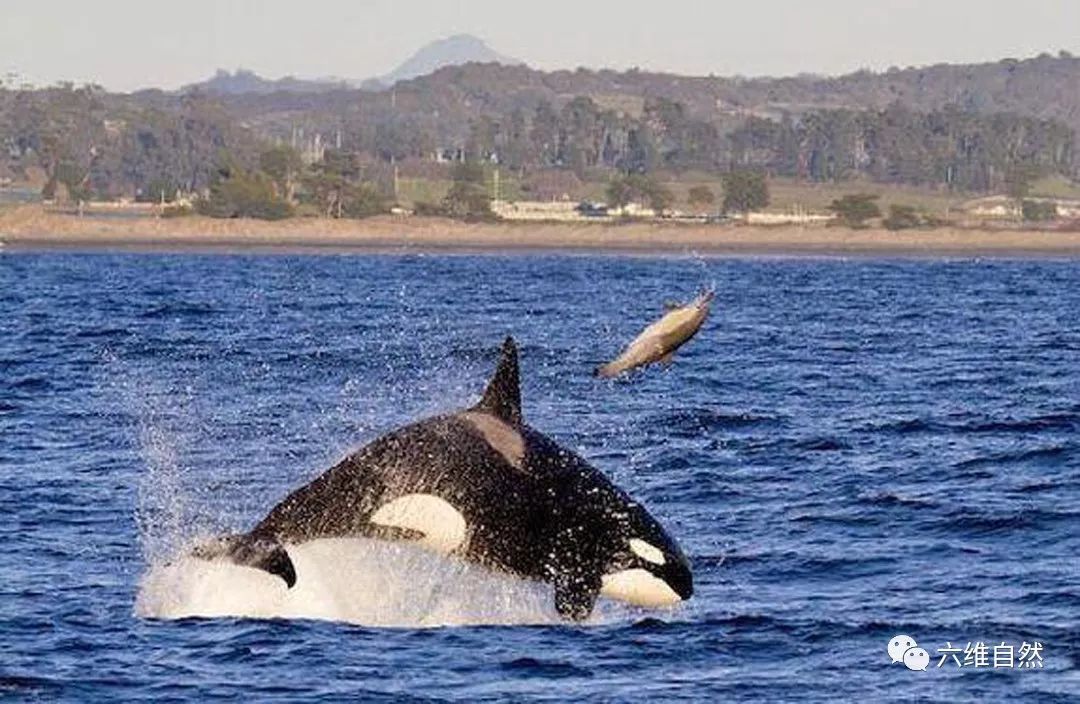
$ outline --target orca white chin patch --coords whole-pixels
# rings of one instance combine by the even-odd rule
[[[451,553],[465,541],[467,528],[465,518],[450,503],[439,497],[429,494],[409,494],[397,498],[382,506],[369,518],[369,522],[382,526],[405,529],[421,533],[424,537],[414,542],[436,552]]]
[[[644,569],[636,568],[602,576],[601,595],[638,606],[653,608],[671,606],[679,603],[682,599],[666,582]]]

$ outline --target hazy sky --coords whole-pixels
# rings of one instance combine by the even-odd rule
[[[425,42],[456,33],[474,33],[498,50],[540,68],[632,67],[696,74],[787,75],[803,72],[834,74],[859,69],[1021,57],[1064,49],[1080,54],[1080,0],[697,0],[529,0],[474,0],[467,2],[420,0],[187,0],[156,2],[142,0],[3,0],[0,10],[0,76],[12,71],[37,84],[60,80],[93,81],[121,91],[150,86],[171,88],[203,79],[219,68],[246,67],[271,78],[283,76],[364,78],[387,72]]]

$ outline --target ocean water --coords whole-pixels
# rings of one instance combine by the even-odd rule
[[[0,263],[0,698],[21,701],[661,701],[1076,701],[1080,695],[1080,262],[385,255],[320,256],[6,252]],[[200,537],[249,527],[290,489],[318,475],[348,450],[404,422],[470,404],[480,392],[508,332],[521,344],[525,416],[531,424],[582,454],[651,510],[681,543],[694,564],[696,595],[674,611],[642,611],[605,604],[587,625],[564,624],[553,617],[542,590],[387,545],[353,545],[329,582],[338,599],[290,618],[161,618],[160,602],[182,598],[183,548]],[[719,292],[711,319],[671,366],[605,382],[590,374],[675,298],[688,298],[705,284]],[[940,648],[978,644],[1043,645],[1034,667],[938,666]],[[926,672],[891,663],[885,647],[897,633],[915,638],[931,657]],[[244,604],[259,588],[242,574],[220,574],[207,599]]]

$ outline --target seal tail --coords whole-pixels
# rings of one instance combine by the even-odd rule
[[[196,547],[192,554],[196,557],[207,560],[225,559],[238,565],[259,569],[281,578],[290,589],[294,586],[297,578],[295,568],[287,552],[278,540],[271,536],[259,536],[250,534],[221,537]]]

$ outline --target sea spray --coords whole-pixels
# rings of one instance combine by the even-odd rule
[[[316,540],[287,548],[300,576],[293,589],[287,588],[283,580],[260,570],[238,566],[226,561],[209,561],[185,555],[152,566],[141,583],[134,612],[140,617],[158,619],[241,617],[331,620],[378,627],[428,627],[466,625],[556,624],[562,622],[554,608],[551,586],[506,576],[456,559],[439,555],[410,544],[357,538]],[[626,610],[609,603],[595,612],[589,623],[604,623]]]

